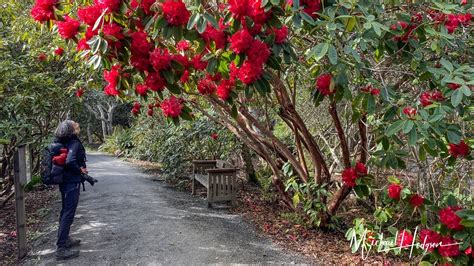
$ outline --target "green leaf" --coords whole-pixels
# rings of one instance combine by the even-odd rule
[[[192,15],[189,20],[187,24],[187,29],[190,30],[194,28],[194,27],[201,17],[201,15],[197,13],[196,13]]]
[[[213,17],[210,13],[206,12],[204,14],[204,18],[209,22],[210,22],[213,27],[218,30],[219,30],[219,25],[217,21],[214,16]]]
[[[410,146],[414,146],[416,145],[418,136],[417,137],[417,132],[416,128],[412,128],[410,132],[409,131],[408,139],[408,143]]]
[[[366,197],[370,195],[370,191],[367,185],[358,185],[354,187],[354,192],[355,192],[357,196],[361,198]]]
[[[328,57],[331,64],[336,65],[338,60],[337,51],[334,45],[331,44],[329,47],[328,52]]]
[[[386,132],[385,132],[387,136],[391,136],[395,134],[401,130],[403,128],[405,120],[399,120],[387,127]]]
[[[409,120],[405,121],[405,122],[403,126],[403,133],[407,134],[408,133],[411,131],[414,125],[413,121],[412,120]]]
[[[346,26],[345,28],[347,32],[351,32],[353,30],[357,23],[357,21],[356,17],[352,17],[348,19],[345,26]]]
[[[440,62],[443,66],[446,69],[450,72],[453,72],[454,68],[451,62],[450,62],[443,58],[441,58]]]
[[[204,32],[207,26],[207,20],[202,17],[200,17],[197,28],[198,31],[201,35]]]
[[[420,266],[432,266],[433,264],[428,261],[422,261],[417,265]]]
[[[316,61],[318,61],[325,56],[328,51],[329,47],[329,44],[327,43],[320,43],[317,45],[312,49],[310,51],[307,56],[307,59],[314,57]]]
[[[451,96],[451,102],[454,107],[456,107],[461,103],[463,96],[463,91],[460,89],[458,89],[454,91]]]
[[[400,184],[400,181],[397,177],[393,176],[389,176],[387,179],[389,183],[394,184]]]

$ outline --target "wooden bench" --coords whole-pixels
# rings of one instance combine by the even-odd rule
[[[237,169],[220,160],[193,160],[192,189],[192,194],[195,195],[196,185],[196,181],[203,185],[207,190],[208,207],[212,208],[212,203],[225,201],[230,202],[232,206],[235,204],[236,178]]]

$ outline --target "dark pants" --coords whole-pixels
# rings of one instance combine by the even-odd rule
[[[59,185],[62,201],[62,207],[59,220],[59,224],[58,237],[57,244],[58,248],[64,247],[69,237],[70,228],[73,222],[75,214],[79,199],[80,191],[80,183],[65,183],[60,185]]]

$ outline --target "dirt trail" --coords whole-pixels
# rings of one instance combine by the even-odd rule
[[[188,264],[243,263],[307,263],[305,259],[280,249],[273,245],[269,239],[257,235],[253,227],[245,222],[237,215],[231,215],[225,210],[208,209],[205,200],[194,197],[185,192],[179,192],[159,182],[155,182],[131,164],[102,154],[88,154],[90,174],[100,180],[93,188],[86,184],[86,192],[81,192],[80,201],[75,221],[71,230],[72,237],[82,239],[82,244],[79,248],[82,254],[77,258],[66,262],[71,265],[136,264],[161,264],[165,265]],[[57,202],[53,212],[48,218],[49,226],[46,234],[35,241],[30,255],[23,264],[30,265],[34,264],[49,265],[57,263],[54,256],[58,213],[60,203]]]

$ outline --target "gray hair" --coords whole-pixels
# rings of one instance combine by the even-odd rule
[[[71,120],[64,120],[59,124],[54,133],[57,138],[66,138],[71,137],[75,135],[75,130],[74,126],[75,122]]]

